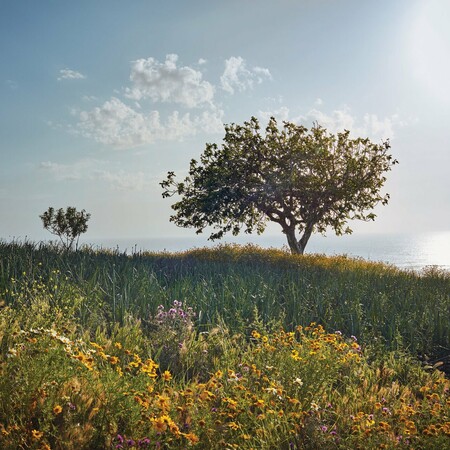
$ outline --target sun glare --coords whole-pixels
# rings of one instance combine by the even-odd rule
[[[408,25],[408,52],[414,78],[434,97],[444,102],[450,101],[450,29],[448,25],[450,17],[450,2],[439,0],[430,0],[428,1],[417,1],[412,10],[412,15]]]

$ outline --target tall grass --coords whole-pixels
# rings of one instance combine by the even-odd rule
[[[450,274],[431,269],[420,274],[379,263],[372,263],[343,256],[329,257],[318,255],[293,256],[281,250],[265,250],[252,246],[243,247],[227,245],[209,249],[197,249],[176,253],[157,253],[143,252],[127,255],[118,251],[97,250],[86,248],[76,252],[66,252],[50,244],[36,243],[0,242],[0,290],[7,304],[14,305],[16,294],[14,280],[28,283],[56,281],[59,287],[74,290],[73,296],[78,298],[74,313],[79,324],[86,329],[93,330],[100,326],[110,328],[116,323],[123,324],[129,316],[140,318],[145,324],[156,312],[159,304],[169,307],[174,299],[186,302],[198,312],[197,327],[206,330],[215,325],[219,319],[224,320],[232,332],[243,332],[255,319],[255,313],[265,323],[279,319],[287,330],[316,321],[330,330],[339,330],[347,335],[354,335],[388,349],[404,348],[429,360],[433,364],[439,361],[447,362],[450,354]],[[55,292],[55,303],[59,295]]]

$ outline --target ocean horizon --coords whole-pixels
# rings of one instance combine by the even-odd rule
[[[429,266],[435,266],[441,269],[450,270],[450,231],[443,231],[439,232],[406,234],[357,234],[342,236],[328,235],[330,236],[313,235],[307,245],[305,253],[313,253],[329,255],[346,255],[350,257],[361,258],[371,261],[379,261],[394,265],[403,269],[421,270]],[[148,251],[153,252],[177,252],[194,248],[211,247],[226,243],[235,243],[240,245],[253,244],[265,248],[283,248],[288,249],[284,235],[245,235],[233,237],[229,236],[219,241],[212,242],[207,240],[207,236],[195,235],[191,237],[156,238],[92,238],[84,237],[80,243],[88,245],[94,248],[106,248],[118,250],[129,254]]]

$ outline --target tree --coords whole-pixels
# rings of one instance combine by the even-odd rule
[[[40,217],[43,223],[44,228],[60,238],[63,246],[66,250],[72,249],[74,242],[76,250],[78,247],[78,241],[81,234],[86,232],[88,227],[87,223],[91,215],[84,210],[78,211],[73,207],[67,207],[65,211],[62,207],[56,211],[53,207],[49,207]]]
[[[171,206],[175,213],[169,220],[182,227],[194,227],[199,234],[208,226],[212,226],[214,230],[208,239],[219,239],[227,232],[237,235],[243,227],[246,234],[255,231],[259,234],[263,232],[268,221],[279,223],[292,253],[303,254],[312,232],[324,233],[329,226],[339,235],[351,233],[351,229],[346,225],[349,219],[374,220],[376,216],[370,210],[379,203],[388,204],[389,194],[381,195],[380,190],[386,180],[384,174],[397,162],[389,153],[390,145],[388,140],[376,145],[366,138],[351,139],[349,131],[333,134],[316,124],[309,130],[303,126],[284,121],[280,130],[275,119],[271,117],[263,136],[258,120],[253,117],[242,126],[234,124],[225,126],[225,135],[221,148],[214,144],[207,144],[199,162],[191,160],[188,176],[181,182],[176,182],[174,172],[168,172],[167,178],[161,183],[164,198],[178,194],[182,198]]]

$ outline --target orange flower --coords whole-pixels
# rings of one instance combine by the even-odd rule
[[[192,433],[186,433],[188,434],[183,434],[185,438],[189,440],[192,444],[197,444],[199,441],[199,437]]]

